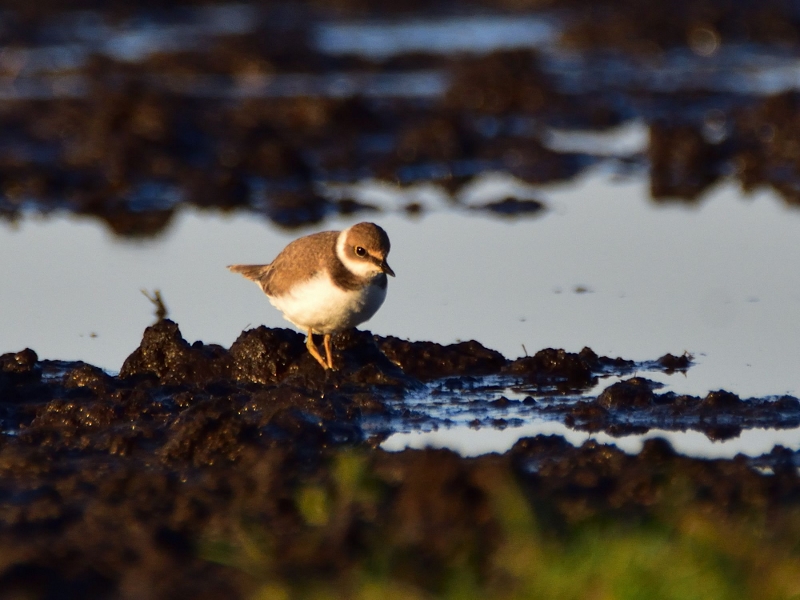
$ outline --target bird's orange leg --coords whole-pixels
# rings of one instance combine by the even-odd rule
[[[309,352],[318,362],[323,368],[323,369],[327,370],[329,367],[319,352],[317,348],[314,343],[311,328],[307,332],[307,336],[306,345]]]
[[[327,359],[327,364],[329,369],[335,370],[333,363],[331,347],[331,334],[325,334],[323,340],[324,338],[324,345],[326,353]]]

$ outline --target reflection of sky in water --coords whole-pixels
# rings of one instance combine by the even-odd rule
[[[721,45],[713,56],[698,57],[689,49],[679,48],[671,50],[650,61],[640,61],[623,54],[610,54],[600,57],[590,54],[551,52],[543,63],[545,70],[555,77],[563,91],[576,93],[607,92],[611,89],[646,89],[653,92],[668,93],[697,90],[704,90],[737,94],[773,94],[800,89],[800,61],[794,53],[778,51],[771,47],[761,47],[754,45]]]
[[[380,59],[411,52],[442,53],[468,52],[483,53],[504,49],[521,48],[539,48],[556,43],[559,30],[553,17],[525,15],[502,16],[498,15],[481,15],[431,19],[400,20],[391,22],[333,22],[322,24],[317,28],[315,39],[317,47],[321,52],[332,54],[359,54]]]
[[[381,98],[416,98],[439,97],[445,93],[449,85],[449,79],[444,72],[432,70],[420,70],[395,73],[328,72],[324,74],[287,74],[249,75],[238,77],[232,84],[227,77],[194,75],[187,78],[180,78],[173,75],[149,78],[150,83],[173,93],[202,98],[227,98],[232,99],[294,97],[312,97],[347,98],[357,96]]]
[[[244,4],[229,4],[183,10],[168,20],[143,15],[113,24],[99,13],[88,11],[64,11],[49,24],[43,26],[39,36],[45,42],[39,47],[4,46],[0,54],[0,69],[13,71],[18,75],[82,68],[91,54],[103,54],[118,60],[137,62],[155,54],[206,49],[209,39],[219,36],[247,34],[253,32],[259,24],[259,12],[255,7]]]
[[[234,78],[209,75],[192,75],[188,77],[173,75],[147,77],[147,84],[161,91],[194,98],[240,100],[251,98],[314,97],[345,98],[360,96],[372,98],[427,98],[443,96],[449,85],[449,79],[444,73],[430,70],[421,70],[399,73],[365,73],[329,72],[321,75],[303,74],[250,75]],[[0,100],[68,98],[79,98],[87,95],[90,88],[90,80],[80,75],[59,75],[43,79],[33,78],[0,78]]]
[[[659,438],[667,440],[678,453],[707,458],[731,458],[741,453],[753,457],[770,452],[776,444],[795,450],[800,449],[800,429],[757,429],[745,430],[738,437],[722,441],[713,441],[701,432],[695,431],[678,432],[654,429],[645,434],[630,435],[614,437],[604,433],[592,433],[571,429],[562,423],[537,419],[522,426],[502,429],[481,428],[475,429],[465,426],[439,429],[435,431],[418,431],[393,434],[381,444],[381,448],[390,451],[398,451],[408,448],[420,449],[428,447],[452,449],[465,456],[475,456],[493,452],[502,453],[510,449],[519,439],[539,435],[558,435],[575,445],[580,445],[590,439],[605,444],[613,444],[629,454],[639,453],[645,440]]]
[[[531,187],[502,176],[488,176],[462,193],[466,203],[502,198],[510,191],[543,199],[550,209],[538,218],[508,220],[469,210],[441,209],[444,193],[430,183],[400,194],[391,187],[362,186],[362,194],[390,209],[420,196],[433,210],[414,220],[395,209],[358,218],[376,220],[389,231],[393,245],[390,262],[399,276],[391,282],[387,303],[366,327],[377,333],[446,343],[473,338],[511,358],[549,346],[576,351],[587,345],[600,354],[639,360],[656,358],[666,352],[695,354],[697,363],[686,375],[654,375],[674,391],[700,394],[722,387],[745,396],[800,392],[797,370],[800,296],[796,265],[800,263],[800,216],[767,191],[744,199],[734,185],[718,186],[698,207],[656,206],[648,201],[647,182],[640,178],[618,179],[599,168],[571,185]],[[253,284],[226,271],[225,265],[236,262],[269,262],[296,233],[283,232],[249,215],[222,216],[186,210],[161,239],[140,243],[115,240],[94,222],[63,217],[28,218],[15,227],[0,225],[0,253],[13,259],[0,262],[0,352],[32,347],[45,358],[82,359],[116,371],[137,344],[153,310],[138,290],[159,288],[186,338],[229,345],[246,326],[288,326]],[[338,219],[327,225],[338,229],[354,221]]]
[[[590,131],[550,129],[543,137],[542,141],[548,148],[561,153],[580,153],[600,157],[627,157],[646,152],[649,144],[649,129],[647,123],[639,119],[632,119],[617,127],[602,131]]]

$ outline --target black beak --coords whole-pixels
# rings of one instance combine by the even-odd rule
[[[395,277],[395,273],[394,272],[389,265],[385,261],[381,261],[379,264],[380,267],[383,272],[393,277]]]
[[[378,257],[374,255],[368,255],[367,259],[378,267],[382,272],[391,276],[396,277],[394,272],[385,260]]]

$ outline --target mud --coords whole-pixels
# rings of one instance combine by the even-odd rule
[[[735,394],[723,390],[711,391],[703,398],[686,395],[678,395],[671,392],[659,394],[654,391],[661,385],[640,377],[634,377],[614,384],[604,390],[595,401],[581,401],[567,409],[566,423],[571,427],[593,431],[606,431],[616,435],[644,432],[660,423],[668,429],[696,429],[702,431],[711,439],[720,440],[738,437],[744,428],[761,427],[794,428],[800,426],[800,401],[791,396],[763,399],[743,399]]]
[[[779,522],[800,503],[799,455],[777,448],[772,454],[749,460],[707,461],[677,456],[665,442],[651,440],[637,457],[591,442],[577,449],[558,437],[521,440],[509,453],[468,460],[446,451],[409,451],[393,454],[372,448],[383,438],[364,426],[377,420],[389,427],[410,417],[404,398],[440,388],[457,397],[490,398],[492,424],[500,428],[515,405],[560,416],[571,426],[614,433],[658,427],[696,428],[720,438],[748,426],[800,427],[800,403],[796,398],[743,399],[723,390],[698,398],[657,393],[657,385],[643,377],[630,377],[610,386],[597,397],[570,402],[568,395],[592,387],[598,378],[650,369],[692,368],[690,357],[666,356],[648,365],[598,356],[588,348],[576,355],[552,348],[513,362],[473,341],[447,346],[426,342],[408,342],[354,331],[335,340],[337,372],[325,373],[305,349],[302,334],[262,327],[244,332],[230,348],[184,341],[176,323],[163,319],[146,330],[141,343],[114,377],[89,364],[40,360],[30,349],[0,356],[0,587],[5,597],[60,598],[95,597],[249,597],[268,581],[295,590],[315,583],[347,591],[349,579],[379,554],[392,564],[385,576],[435,595],[443,590],[454,563],[465,558],[477,574],[491,575],[507,533],[494,506],[499,485],[514,485],[552,533],[596,518],[647,521],[663,510],[660,497],[671,494],[672,479],[679,476],[684,493],[724,518],[756,511]],[[522,402],[495,393],[499,382],[523,387],[535,394]],[[771,470],[768,478],[754,468]]]
[[[692,2],[687,0],[665,5],[654,5],[638,0],[632,0],[621,3],[605,2],[584,2],[579,0],[573,4],[583,8],[565,35],[566,42],[577,48],[611,47],[634,53],[651,54],[677,47],[688,45],[700,53],[707,38],[717,38],[717,43],[749,43],[794,44],[800,42],[798,17],[788,2],[779,1],[767,6],[751,2],[728,4],[711,0]]]

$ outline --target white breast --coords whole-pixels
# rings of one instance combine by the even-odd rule
[[[334,285],[328,273],[321,273],[315,277],[292,288],[290,292],[279,297],[269,296],[270,303],[281,311],[286,319],[302,330],[312,329],[314,333],[334,333],[354,327],[370,319],[385,301],[386,289],[373,284],[354,291],[344,290]]]

